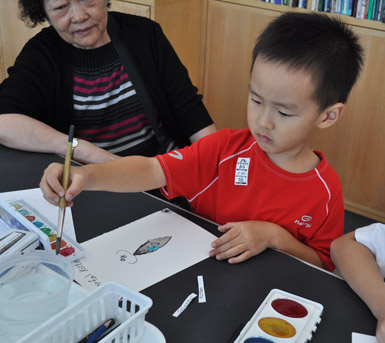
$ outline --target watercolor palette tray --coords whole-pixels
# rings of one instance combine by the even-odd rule
[[[278,289],[272,289],[268,295],[251,319],[245,326],[234,343],[296,343],[304,343],[310,340],[314,331],[316,330],[318,324],[321,320],[321,315],[323,311],[323,305],[318,303],[295,295]]]
[[[0,200],[0,219],[11,229],[15,229],[34,232],[38,234],[40,242],[45,250],[55,252],[56,248],[56,227],[52,224],[41,214],[38,211],[22,200],[13,201],[9,204]],[[85,255],[85,249],[78,243],[63,233],[61,243],[60,254],[72,261],[80,258]]]

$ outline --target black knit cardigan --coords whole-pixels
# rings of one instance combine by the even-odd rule
[[[189,144],[188,138],[197,131],[213,123],[202,101],[202,96],[197,93],[197,88],[192,85],[186,69],[183,65],[158,24],[148,19],[137,16],[115,12],[109,12],[109,16],[113,16],[118,24],[121,39],[135,64],[156,110],[153,115],[158,116],[156,122],[162,121],[167,134],[176,141],[179,146],[184,146]],[[74,124],[73,93],[73,82],[70,55],[70,45],[62,40],[52,26],[44,29],[30,40],[26,44],[16,60],[14,66],[8,69],[9,76],[0,86],[0,114],[15,113],[27,115],[39,120],[64,133],[68,132],[69,125]],[[154,131],[158,131],[158,127],[153,127]],[[110,26],[110,19],[107,32]]]

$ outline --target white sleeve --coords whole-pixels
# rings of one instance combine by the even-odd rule
[[[355,237],[356,241],[364,245],[374,254],[375,258],[383,276],[385,276],[385,225],[380,223],[375,223],[368,226],[360,228],[355,230]]]

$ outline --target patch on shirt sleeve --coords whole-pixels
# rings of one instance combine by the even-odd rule
[[[235,179],[234,184],[236,185],[240,185],[247,186],[248,184],[248,174],[249,170],[250,158],[239,157],[237,161],[237,163],[235,173]]]
[[[175,151],[168,153],[168,155],[177,159],[181,160],[183,159],[183,155],[178,151]]]

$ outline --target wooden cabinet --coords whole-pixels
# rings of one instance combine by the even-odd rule
[[[385,24],[377,22],[341,16],[359,36],[361,42],[365,49],[365,65],[359,81],[353,90],[348,100],[345,112],[340,121],[333,127],[318,131],[311,141],[311,147],[324,152],[329,162],[336,170],[340,176],[344,193],[345,207],[349,210],[385,222],[385,95]],[[208,17],[206,44],[204,86],[204,101],[218,128],[247,128],[246,113],[251,55],[256,38],[273,18],[288,10],[288,7],[251,0],[229,0],[219,1],[209,0],[207,17]]]
[[[252,7],[248,8],[234,4],[222,2],[210,1],[208,11],[208,25],[207,30],[204,87],[204,101],[218,128],[233,128],[238,129],[247,127],[246,113],[251,59],[251,54],[256,38],[271,19],[277,16],[280,12],[267,11]]]
[[[35,28],[28,28],[18,17],[19,15],[17,1],[15,0],[2,0],[0,3],[0,83],[7,75],[7,71],[8,67],[14,64],[15,59],[26,42],[37,33],[41,30],[42,26],[38,26]]]
[[[151,6],[149,5],[133,3],[127,1],[121,0],[112,0],[111,3],[111,10],[114,11],[133,14],[149,18],[151,18]]]
[[[360,36],[361,42],[365,49],[365,65],[360,78],[349,97],[344,114],[336,125],[328,129],[318,131],[311,141],[313,147],[324,152],[330,163],[340,175],[344,193],[345,207],[350,210],[385,222],[385,97],[385,69],[383,65],[385,60],[385,23],[384,31],[380,31],[352,25],[353,30]]]
[[[193,83],[201,90],[203,82],[203,70],[204,48],[205,26],[205,16],[201,14],[205,12],[205,5],[207,0],[137,0],[133,1],[125,0],[111,0],[111,10],[143,16],[150,18],[160,23],[164,31],[177,53],[181,60],[188,70]],[[22,21],[18,19],[17,0],[0,0],[0,81],[4,79],[7,75],[7,68],[13,64],[15,59],[27,40],[41,30],[41,25],[33,29],[26,27]]]
[[[204,46],[205,34],[205,11],[208,0],[137,0],[133,1],[127,0],[112,0],[112,10],[135,14],[145,16],[158,22],[178,54],[179,57],[189,72],[190,77],[193,83],[202,91],[203,79]]]

